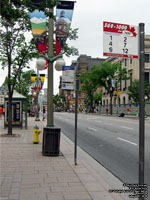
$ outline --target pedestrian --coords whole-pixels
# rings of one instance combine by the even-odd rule
[[[106,113],[108,116],[108,108],[106,108]]]
[[[43,107],[43,122],[45,119],[45,114],[46,112],[45,107]]]

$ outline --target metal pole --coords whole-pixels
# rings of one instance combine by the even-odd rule
[[[49,60],[48,67],[48,79],[47,96],[47,126],[49,127],[53,127],[54,125],[53,107],[53,60],[51,63]],[[53,19],[51,18],[49,18],[49,30],[48,47],[48,56],[49,58],[53,58]],[[53,8],[51,8],[50,11],[51,12],[53,13]]]
[[[75,96],[76,94],[75,99],[75,135],[74,150],[74,162],[76,166],[77,164],[77,121],[78,107],[78,78],[76,73],[76,83]]]
[[[140,82],[139,91],[139,185],[143,185],[144,183],[144,151],[145,145],[144,141],[145,137],[145,117],[144,115],[145,111],[144,106],[145,108],[144,90],[144,70],[145,66],[144,59],[144,23],[140,23],[139,26],[139,36],[140,42],[139,40],[140,47],[139,70],[139,78]],[[144,199],[143,197],[139,197],[139,200],[143,200]]]
[[[39,81],[39,71],[37,68],[37,75],[36,79],[37,85],[36,83],[37,87],[36,93],[37,91],[36,98],[36,117],[35,121],[40,121],[39,116],[39,104],[38,100],[39,90],[39,83],[38,85]]]

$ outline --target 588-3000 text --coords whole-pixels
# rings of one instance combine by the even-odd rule
[[[107,21],[104,25],[104,28],[112,28],[115,29],[113,28],[118,29],[126,30],[127,28],[127,26],[125,25],[119,24],[107,23]]]

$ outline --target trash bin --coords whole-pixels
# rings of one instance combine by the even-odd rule
[[[45,156],[59,156],[60,148],[60,133],[61,129],[60,128],[50,127],[44,127],[43,132],[43,139],[42,150],[42,154]]]

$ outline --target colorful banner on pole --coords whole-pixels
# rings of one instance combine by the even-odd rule
[[[38,85],[39,91],[42,90],[45,78],[45,74],[40,74],[38,80]],[[32,74],[31,76],[31,80],[33,83],[32,88],[35,92],[37,89],[37,83],[36,78],[37,80],[37,75],[36,74]]]
[[[38,11],[40,10],[36,9],[31,13],[29,13],[29,14],[31,25],[32,32],[36,47],[37,47],[39,53],[42,53],[44,56],[46,53],[46,48],[47,44],[46,39],[46,16],[43,11]],[[31,4],[35,5],[38,9],[38,6],[44,1],[42,0],[31,0]],[[46,64],[45,69],[47,68],[48,64],[46,61]]]
[[[46,50],[46,17],[43,11],[40,11],[37,9],[35,10],[31,13],[29,13],[30,20],[31,24],[32,32],[35,42],[36,45],[39,53],[43,53],[45,56]]]
[[[71,24],[73,12],[74,6],[74,2],[70,1],[60,1],[60,5],[57,6],[56,11],[56,42],[56,55],[58,55],[60,53],[61,49],[64,45],[66,42],[69,32],[69,31]]]

